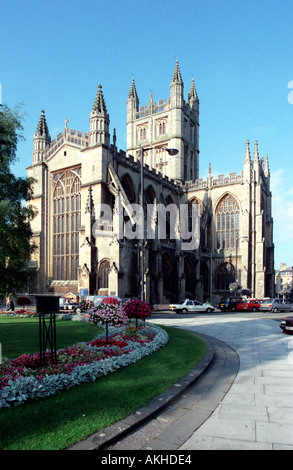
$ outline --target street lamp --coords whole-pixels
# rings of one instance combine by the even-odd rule
[[[144,234],[144,175],[143,171],[144,161],[144,151],[154,150],[159,147],[155,147],[143,148],[141,146],[140,157],[140,172],[141,194],[141,200],[142,216],[141,231],[142,229],[141,252],[141,301],[144,301],[144,271],[145,257]],[[172,156],[178,154],[179,150],[172,148],[165,148],[168,154]]]

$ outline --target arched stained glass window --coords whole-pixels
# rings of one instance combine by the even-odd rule
[[[109,260],[105,259],[100,264],[98,272],[98,287],[99,289],[104,288],[108,288],[109,286],[109,276],[110,264]]]
[[[218,205],[216,211],[216,218],[217,240],[217,248],[224,249],[232,248],[232,249],[236,247],[236,239],[239,238],[239,215],[240,213],[238,204],[235,198],[227,193],[222,199]]]
[[[79,170],[69,170],[54,178],[55,185],[53,195],[53,276],[55,280],[78,280],[79,250],[79,236],[80,214],[80,179],[78,174]]]
[[[229,263],[223,263],[218,269],[215,276],[215,288],[218,290],[229,290],[229,286],[234,280],[235,282],[235,270],[233,266]]]
[[[188,228],[190,232],[191,230],[193,225],[192,220],[194,217],[198,217],[199,216],[202,218],[204,210],[203,205],[197,198],[193,198],[188,204]]]

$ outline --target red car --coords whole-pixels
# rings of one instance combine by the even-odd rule
[[[259,310],[261,302],[260,300],[256,299],[248,299],[248,300],[241,302],[237,304],[237,310],[241,310],[252,311],[254,312]]]
[[[289,316],[289,317],[282,319],[280,325],[279,325],[280,327],[283,331],[283,333],[288,334],[293,334],[293,316]]]

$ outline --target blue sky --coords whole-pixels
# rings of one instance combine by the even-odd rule
[[[26,176],[26,169],[32,162],[33,137],[42,108],[45,112],[52,140],[63,130],[65,117],[69,120],[68,127],[85,132],[89,131],[89,116],[98,86],[101,83],[111,122],[110,131],[116,128],[118,148],[126,149],[126,101],[133,75],[141,105],[147,105],[151,90],[155,102],[169,97],[169,89],[176,58],[178,59],[184,85],[185,100],[193,77],[200,101],[200,177],[205,177],[210,162],[213,176],[242,171],[246,139],[250,140],[251,154],[256,139],[261,157],[268,153],[273,197],[275,268],[279,268],[280,261],[293,267],[293,187],[292,183],[293,119],[293,100],[289,94],[293,89],[293,27],[293,0],[92,0],[2,0],[0,14],[0,79],[3,102],[13,108],[22,102],[25,114],[24,129],[25,141],[20,144],[18,152],[19,160],[12,168],[16,176]]]

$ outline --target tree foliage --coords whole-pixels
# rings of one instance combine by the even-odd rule
[[[21,133],[23,129],[22,124],[23,117],[21,116],[19,108],[12,110],[6,106],[0,105],[0,296],[12,294],[26,287],[28,281],[34,273],[33,270],[28,267],[31,254],[35,248],[30,242],[31,234],[30,221],[35,215],[33,208],[30,204],[24,205],[31,199],[33,179],[29,178],[16,177],[11,170],[11,166],[17,161],[17,147],[18,143],[22,137]]]

